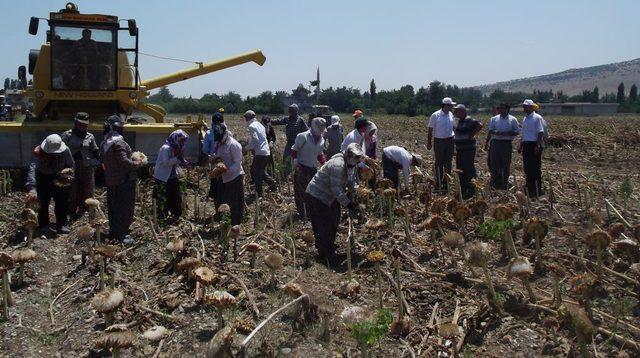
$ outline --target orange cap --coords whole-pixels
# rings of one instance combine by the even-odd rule
[[[357,118],[363,115],[363,111],[358,109],[359,110],[355,110],[353,114],[353,117]]]

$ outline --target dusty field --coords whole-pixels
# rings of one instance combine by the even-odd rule
[[[251,203],[236,242],[240,257],[224,259],[220,223],[212,223],[212,203],[206,199],[208,184],[204,170],[188,178],[184,220],[151,231],[151,181],[143,181],[132,235],[138,240],[134,246],[118,247],[116,255],[106,261],[107,276],[115,275],[115,287],[124,294],[124,303],[115,311],[113,323],[123,324],[138,338],[134,347],[121,350],[123,356],[191,357],[205,355],[209,340],[222,337],[216,307],[197,302],[195,291],[202,290],[184,273],[176,272],[175,265],[185,257],[197,257],[218,276],[207,292],[224,289],[236,297],[236,305],[224,313],[224,325],[236,331],[226,337],[235,356],[249,332],[276,310],[303,294],[297,303],[276,314],[245,346],[248,356],[305,356],[309,357],[360,356],[363,348],[375,357],[428,356],[486,356],[490,357],[569,356],[636,356],[640,353],[639,265],[640,181],[640,118],[631,116],[548,118],[553,145],[545,149],[543,167],[548,195],[536,202],[519,202],[517,192],[494,192],[487,189],[486,153],[478,151],[479,185],[485,187],[479,199],[463,203],[473,214],[458,221],[453,214],[461,206],[449,196],[433,196],[426,204],[419,199],[430,191],[426,178],[413,193],[394,205],[407,213],[407,226],[399,210],[391,228],[390,216],[377,207],[382,201],[374,197],[354,226],[353,278],[361,285],[349,295],[342,294],[341,283],[347,281],[347,263],[330,269],[315,260],[315,249],[309,250],[301,236],[311,225],[287,219],[293,199],[288,185],[282,183],[280,192],[267,195],[259,210]],[[109,352],[97,348],[95,342],[106,328],[105,315],[96,312],[90,302],[99,291],[99,256],[84,256],[95,241],[83,242],[77,236],[78,229],[90,221],[86,217],[74,223],[72,235],[48,239],[36,237],[32,247],[39,257],[26,265],[24,283],[11,288],[15,304],[9,308],[9,319],[0,323],[0,357],[109,356]],[[397,143],[426,155],[425,173],[430,174],[431,155],[426,153],[426,118],[373,117],[380,131],[380,147]],[[2,199],[0,214],[0,251],[11,252],[26,245],[20,214],[24,207],[22,193],[11,193]],[[441,233],[461,232],[466,242],[487,242],[486,272],[496,293],[491,295],[482,267],[471,267],[467,256],[472,250],[466,245],[459,250],[445,246]],[[537,301],[533,303],[520,278],[507,276],[509,260],[501,247],[509,232],[519,256],[528,258],[536,270],[527,280]],[[372,322],[379,305],[379,291],[384,306],[396,322],[402,305],[406,323],[392,325],[395,332],[386,332],[388,322],[354,325],[341,313],[350,306],[362,307],[361,316],[350,319]],[[589,233],[600,228],[612,233],[611,244],[600,250],[603,268],[598,269],[596,252],[585,245]],[[522,229],[535,216],[549,228],[537,255],[535,242]],[[284,255],[284,268],[275,271],[276,284],[262,257],[275,252]],[[151,342],[141,334],[157,324],[170,330],[160,342]],[[253,241],[263,246],[253,270],[249,267],[250,255],[241,248]],[[345,257],[349,225],[344,214],[338,238],[339,252]],[[247,137],[244,122],[227,115],[227,121],[238,138]],[[513,212],[512,218],[496,222],[493,209],[506,203]],[[515,151],[513,169],[516,184],[523,183],[521,158]],[[366,256],[375,250],[385,253],[379,273]],[[166,249],[167,243],[183,240],[184,250],[174,254]],[[357,328],[370,342],[361,344],[354,338]],[[104,190],[98,190],[98,199],[104,203]],[[278,129],[279,141],[283,140],[282,128]],[[512,228],[495,231],[502,224]],[[629,243],[614,243],[627,237]],[[489,208],[480,211],[483,201]]]

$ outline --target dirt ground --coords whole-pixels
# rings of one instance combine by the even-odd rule
[[[249,356],[362,357],[362,347],[354,337],[355,322],[371,321],[378,309],[380,292],[383,305],[397,320],[401,305],[409,325],[403,330],[378,333],[380,339],[365,345],[374,357],[450,356],[481,357],[581,356],[612,357],[638,356],[640,352],[639,282],[640,166],[640,117],[623,115],[610,117],[548,117],[551,139],[544,151],[543,173],[547,195],[536,201],[519,201],[518,187],[524,182],[521,156],[514,150],[512,170],[516,187],[507,192],[489,190],[486,154],[481,148],[487,130],[482,131],[477,158],[479,196],[461,204],[453,201],[457,194],[435,195],[425,204],[421,199],[431,192],[428,182],[434,157],[426,151],[426,117],[372,116],[379,129],[379,153],[385,145],[398,144],[425,155],[423,170],[428,176],[395,205],[397,218],[381,211],[376,195],[353,223],[353,277],[360,285],[346,296],[340,287],[347,279],[347,261],[331,269],[316,259],[314,250],[301,239],[311,224],[289,217],[293,203],[291,185],[281,181],[279,192],[267,194],[260,204],[249,203],[236,243],[239,257],[225,256],[221,242],[221,223],[214,219],[213,204],[207,199],[208,179],[205,168],[192,170],[185,179],[185,213],[178,223],[156,225],[152,219],[151,180],[141,180],[132,235],[137,242],[132,246],[118,246],[114,257],[106,260],[107,277],[115,276],[114,286],[124,294],[124,302],[115,312],[112,323],[122,324],[137,337],[134,347],[122,349],[122,356],[185,357],[204,356],[211,338],[223,336],[222,326],[235,329],[227,341],[234,355],[239,355],[242,342],[255,327],[281,307],[298,298],[298,302],[274,315],[249,341],[244,352]],[[24,284],[10,287],[15,303],[9,309],[9,320],[0,322],[0,357],[95,357],[111,355],[94,344],[107,327],[106,317],[95,310],[90,302],[99,291],[99,256],[86,255],[96,239],[85,242],[78,238],[78,229],[91,222],[87,216],[72,223],[72,234],[48,238],[36,236],[31,247],[39,256],[25,266]],[[217,277],[207,292],[224,290],[236,297],[236,304],[224,313],[224,326],[218,325],[219,310],[195,298],[202,287],[189,280],[187,272],[177,272],[175,264],[187,257],[200,257],[201,265],[211,268]],[[23,217],[24,193],[11,192],[0,203],[0,251],[10,253],[26,245]],[[442,233],[461,232],[466,242],[488,242],[487,273],[496,292],[492,297],[481,267],[470,267],[469,245],[457,250],[443,244]],[[528,280],[537,300],[533,303],[520,278],[508,277],[509,260],[502,246],[507,233],[511,233],[518,256],[527,258],[536,268]],[[512,212],[511,227],[492,239],[485,229],[493,220],[495,208],[506,203]],[[600,229],[608,231],[611,243],[602,249],[602,270],[598,268],[596,252],[585,245],[591,232]],[[536,216],[548,227],[538,254],[535,243],[522,229]],[[347,215],[343,215],[337,241],[341,257],[346,257],[349,228]],[[284,256],[284,266],[274,272],[275,282],[262,257],[276,252]],[[237,138],[247,138],[247,131],[239,116],[226,115],[227,122]],[[160,325],[170,330],[160,342],[152,342],[141,335],[148,329]],[[254,242],[262,246],[252,270],[246,244]],[[366,255],[379,250],[386,254],[379,271]],[[452,213],[461,205],[470,208],[473,214],[458,222]],[[279,127],[275,158],[280,158],[285,133]],[[177,253],[166,250],[168,243],[182,240],[185,249]],[[456,316],[457,334],[447,334],[445,325]],[[98,189],[96,195],[106,210],[104,189]],[[345,309],[359,307],[361,315],[347,315]],[[408,213],[406,231],[401,211]],[[398,283],[405,305],[398,299]],[[353,121],[344,120],[346,132]],[[246,193],[253,193],[248,179]],[[439,216],[440,227],[432,225]],[[13,282],[18,272],[11,270]]]

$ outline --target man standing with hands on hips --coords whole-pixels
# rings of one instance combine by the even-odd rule
[[[534,102],[527,98],[522,104],[525,115],[522,124],[522,133],[521,142],[518,151],[523,155],[523,164],[526,181],[526,190],[529,197],[537,197],[543,194],[542,189],[542,179],[541,162],[542,146],[544,134],[544,121],[541,115],[534,111]]]
[[[436,176],[436,185],[438,190],[442,190],[447,188],[447,184],[444,179],[444,173],[451,174],[452,165],[452,161],[454,150],[454,119],[451,110],[456,104],[451,98],[445,97],[442,101],[441,109],[433,113],[430,118],[428,125],[428,134],[427,149],[430,150],[433,148],[435,161],[434,172]]]

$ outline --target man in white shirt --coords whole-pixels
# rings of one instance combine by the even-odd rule
[[[447,184],[444,179],[444,173],[450,174],[452,167],[452,162],[454,151],[454,120],[452,112],[453,106],[457,104],[449,97],[445,97],[442,101],[441,109],[433,113],[430,118],[428,125],[428,132],[427,149],[431,150],[433,141],[433,149],[435,161],[434,170],[437,188],[439,190],[447,188]]]
[[[520,127],[516,118],[509,114],[510,109],[510,105],[506,103],[502,103],[497,107],[499,115],[492,117],[488,127],[488,134],[484,149],[489,149],[489,163],[491,175],[491,186],[496,189],[506,190],[509,186],[510,169],[512,160],[512,141],[517,136],[520,131]]]
[[[534,111],[534,102],[528,98],[522,104],[525,115],[522,124],[522,133],[521,142],[518,151],[522,153],[523,159],[523,165],[526,181],[526,191],[529,197],[537,197],[543,194],[542,187],[541,155],[544,135],[544,118]]]
[[[409,189],[410,166],[420,167],[422,163],[422,158],[420,155],[410,152],[404,148],[399,146],[388,146],[383,149],[382,159],[383,177],[389,179],[393,182],[394,188],[399,189],[399,180],[398,171],[402,169],[403,175],[404,190],[408,191]]]
[[[347,134],[342,143],[340,149],[343,153],[350,144],[355,143],[361,146],[361,148],[364,148],[364,142],[365,138],[364,138],[367,128],[369,125],[369,121],[364,117],[360,115],[355,121],[353,130]]]
[[[245,112],[244,117],[247,122],[250,136],[246,149],[254,155],[253,161],[251,167],[251,175],[255,188],[257,196],[262,197],[263,192],[262,187],[263,181],[267,183],[271,191],[275,191],[277,187],[275,180],[266,172],[266,167],[269,162],[270,150],[266,135],[266,131],[264,126],[256,120],[255,111],[249,110]]]
[[[326,122],[324,118],[320,117],[312,118],[310,125],[310,130],[298,134],[291,149],[291,154],[293,161],[294,175],[293,179],[294,189],[294,198],[299,217],[304,219],[305,215],[304,197],[307,186],[316,173],[318,165],[323,165],[326,160],[323,152],[324,148],[324,140],[323,136],[326,129]]]

